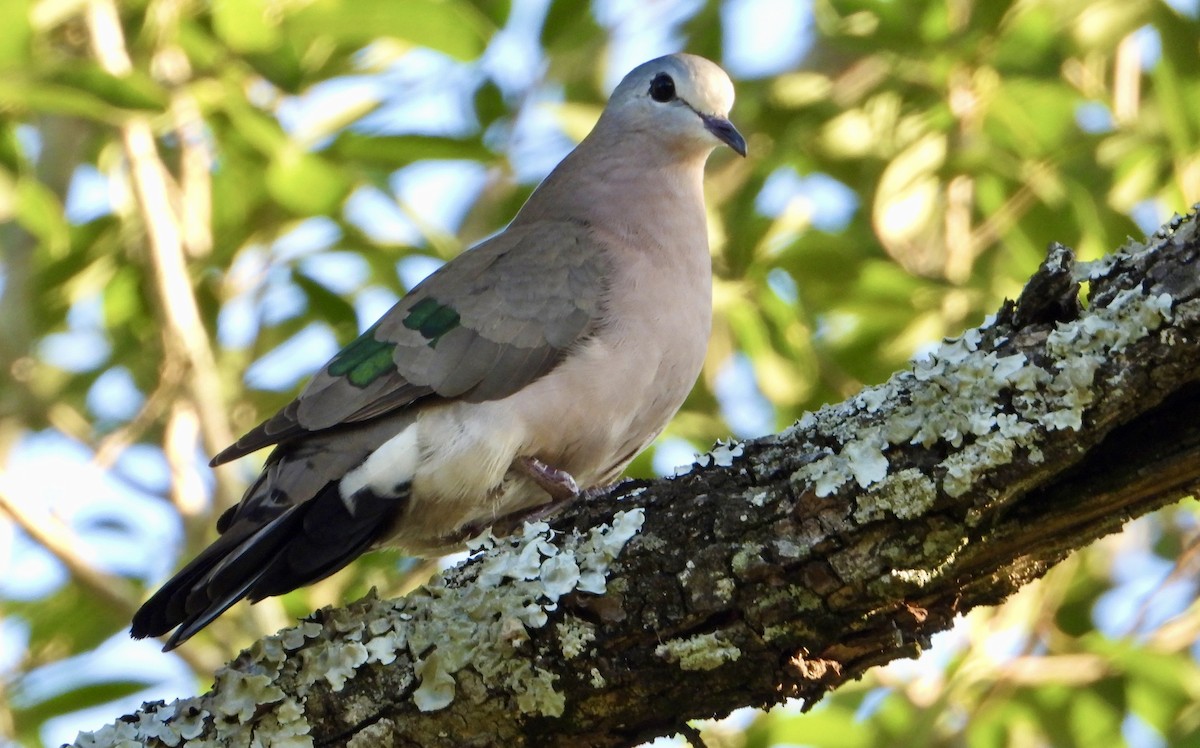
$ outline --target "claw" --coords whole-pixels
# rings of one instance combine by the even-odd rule
[[[552,497],[554,504],[575,498],[579,493],[577,483],[569,473],[550,466],[532,456],[523,456],[514,461],[513,466],[528,476]]]
[[[478,520],[465,524],[453,533],[445,537],[446,544],[455,544],[466,540],[490,528],[496,536],[501,537],[508,535],[527,522],[535,522],[548,518],[575,501],[600,495],[606,492],[610,486],[602,485],[580,490],[575,480],[569,473],[549,466],[534,457],[521,457],[514,461],[513,468],[528,476],[551,496],[551,500],[543,504],[521,509],[486,520]]]

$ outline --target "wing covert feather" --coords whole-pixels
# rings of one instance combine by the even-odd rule
[[[330,361],[295,400],[214,458],[214,466],[279,442],[341,424],[374,418],[428,397],[459,398],[476,402],[504,398],[549,372],[579,340],[586,337],[600,324],[610,273],[608,252],[587,225],[573,222],[540,222],[515,226],[455,258],[419,284],[376,323]]]

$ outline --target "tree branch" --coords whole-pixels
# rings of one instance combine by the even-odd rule
[[[77,552],[81,545],[72,529],[52,514],[35,514],[9,498],[7,492],[10,488],[7,476],[0,472],[0,514],[8,517],[36,542],[51,553],[83,588],[96,597],[106,606],[116,611],[120,616],[131,616],[137,609],[136,597],[131,586],[123,579],[100,570]]]
[[[824,408],[779,435],[718,448],[685,476],[651,482],[628,482],[545,526],[528,526],[518,537],[486,542],[470,561],[401,601],[362,600],[344,609],[319,611],[298,627],[263,639],[220,672],[209,694],[168,705],[155,704],[78,742],[109,745],[123,738],[174,745],[183,737],[246,743],[252,735],[266,744],[472,746],[510,745],[617,746],[679,731],[687,720],[798,697],[808,704],[874,665],[914,655],[961,613],[1000,601],[1068,555],[1137,516],[1176,501],[1200,485],[1200,276],[1195,271],[1200,244],[1194,215],[1100,262],[1077,266],[1069,249],[1056,245],[1017,303],[1007,302],[990,323],[943,344],[930,358],[841,404]],[[1080,300],[1080,281],[1088,282],[1086,309]]]
[[[225,411],[221,385],[215,359],[188,274],[180,212],[168,199],[172,191],[167,169],[160,158],[151,123],[146,116],[129,116],[120,127],[121,142],[129,165],[130,177],[146,233],[150,261],[159,304],[164,316],[163,337],[169,367],[180,364],[185,371],[185,380],[201,424],[205,448],[211,455],[233,442],[234,437]],[[86,20],[93,53],[102,68],[114,76],[126,76],[134,69],[127,50],[116,4],[111,0],[88,0]],[[216,506],[222,508],[235,502],[241,493],[238,483],[227,469],[218,469]]]

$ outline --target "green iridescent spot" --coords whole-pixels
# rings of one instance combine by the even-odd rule
[[[338,353],[328,366],[328,372],[334,376],[345,376],[355,387],[364,388],[388,371],[394,371],[395,367],[392,354],[396,344],[377,340],[374,335],[378,322]]]
[[[440,303],[432,298],[425,298],[416,303],[410,310],[403,323],[406,328],[417,331],[429,341],[430,347],[434,347],[441,337],[459,325],[460,319],[459,313],[451,307]]]

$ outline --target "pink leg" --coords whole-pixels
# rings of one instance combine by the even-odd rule
[[[535,458],[526,456],[521,457],[514,461],[513,467],[524,473],[551,496],[555,503],[560,501],[572,499],[580,493],[575,480],[569,473],[550,466]]]
[[[533,457],[520,457],[514,461],[513,468],[526,475],[551,496],[550,501],[538,506],[528,507],[497,517],[489,521],[475,521],[461,528],[455,535],[462,539],[466,539],[490,527],[497,536],[507,535],[527,522],[535,522],[549,517],[578,498],[597,491],[593,489],[580,491],[574,478],[567,472],[552,467]]]

